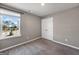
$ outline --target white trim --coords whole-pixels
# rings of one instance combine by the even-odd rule
[[[15,37],[13,38],[17,37],[21,37],[21,34],[14,36],[4,37],[0,37],[0,40],[5,40],[9,38],[9,39]]]
[[[51,41],[52,41],[56,43],[61,44],[65,46],[67,46],[71,48],[73,48],[79,50],[79,47],[74,46],[67,44],[60,42],[59,42],[55,40],[49,40]],[[46,39],[48,40],[50,39]]]
[[[20,30],[22,29],[20,28],[20,23],[21,23],[21,15],[20,16],[17,16],[15,15],[16,17],[19,17],[18,21],[19,20],[19,30],[18,31],[20,32],[17,34],[12,36],[6,36],[6,35],[2,35],[2,33],[5,33],[2,31],[2,25],[3,25],[2,19],[0,23],[1,23],[1,32],[0,33],[1,35],[0,35],[0,40],[7,39],[7,38],[12,38],[12,37],[20,37],[21,36],[21,31]],[[0,13],[0,20],[2,15],[5,15],[5,14],[2,14]],[[12,16],[14,16],[14,15],[9,15],[9,16],[11,16],[10,18],[12,19]],[[1,9],[0,9],[1,10]],[[17,14],[17,13],[16,13]],[[8,14],[7,14],[8,15]]]
[[[0,50],[0,52],[2,52],[15,47],[28,43],[38,39],[42,37],[38,37],[36,38],[35,38],[31,40],[23,42],[19,44],[8,47]]]

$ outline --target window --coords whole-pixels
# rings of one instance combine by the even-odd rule
[[[20,31],[20,20],[21,18],[19,13],[17,13],[10,11],[2,9],[0,9],[0,39],[3,39],[13,37],[21,36]]]

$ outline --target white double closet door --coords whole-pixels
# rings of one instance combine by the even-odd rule
[[[42,27],[41,25],[42,29],[42,31],[41,29],[42,33],[42,37],[48,39],[49,40],[53,40],[53,18],[51,17],[47,17],[49,18],[45,18],[41,20]]]

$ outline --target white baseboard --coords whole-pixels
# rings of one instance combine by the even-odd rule
[[[65,46],[66,46],[79,50],[79,47],[74,46],[67,44],[60,42],[59,42],[55,40],[49,40],[51,41],[52,41],[56,43],[61,44]],[[48,40],[50,39],[46,39]]]
[[[79,50],[79,48],[78,47],[67,44],[60,42],[53,40],[51,41],[55,42],[66,46]]]
[[[19,44],[8,47],[0,50],[0,52],[2,52],[10,49],[21,45],[28,43],[41,38],[42,37],[39,37],[35,38],[31,40],[23,42]]]

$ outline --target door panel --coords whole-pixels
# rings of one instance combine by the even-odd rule
[[[48,18],[42,19],[42,37],[50,40],[53,40],[53,18],[51,17],[52,18]]]
[[[46,35],[47,30],[46,26],[47,27],[45,18],[43,21],[42,19],[42,37],[47,38],[47,33]]]

